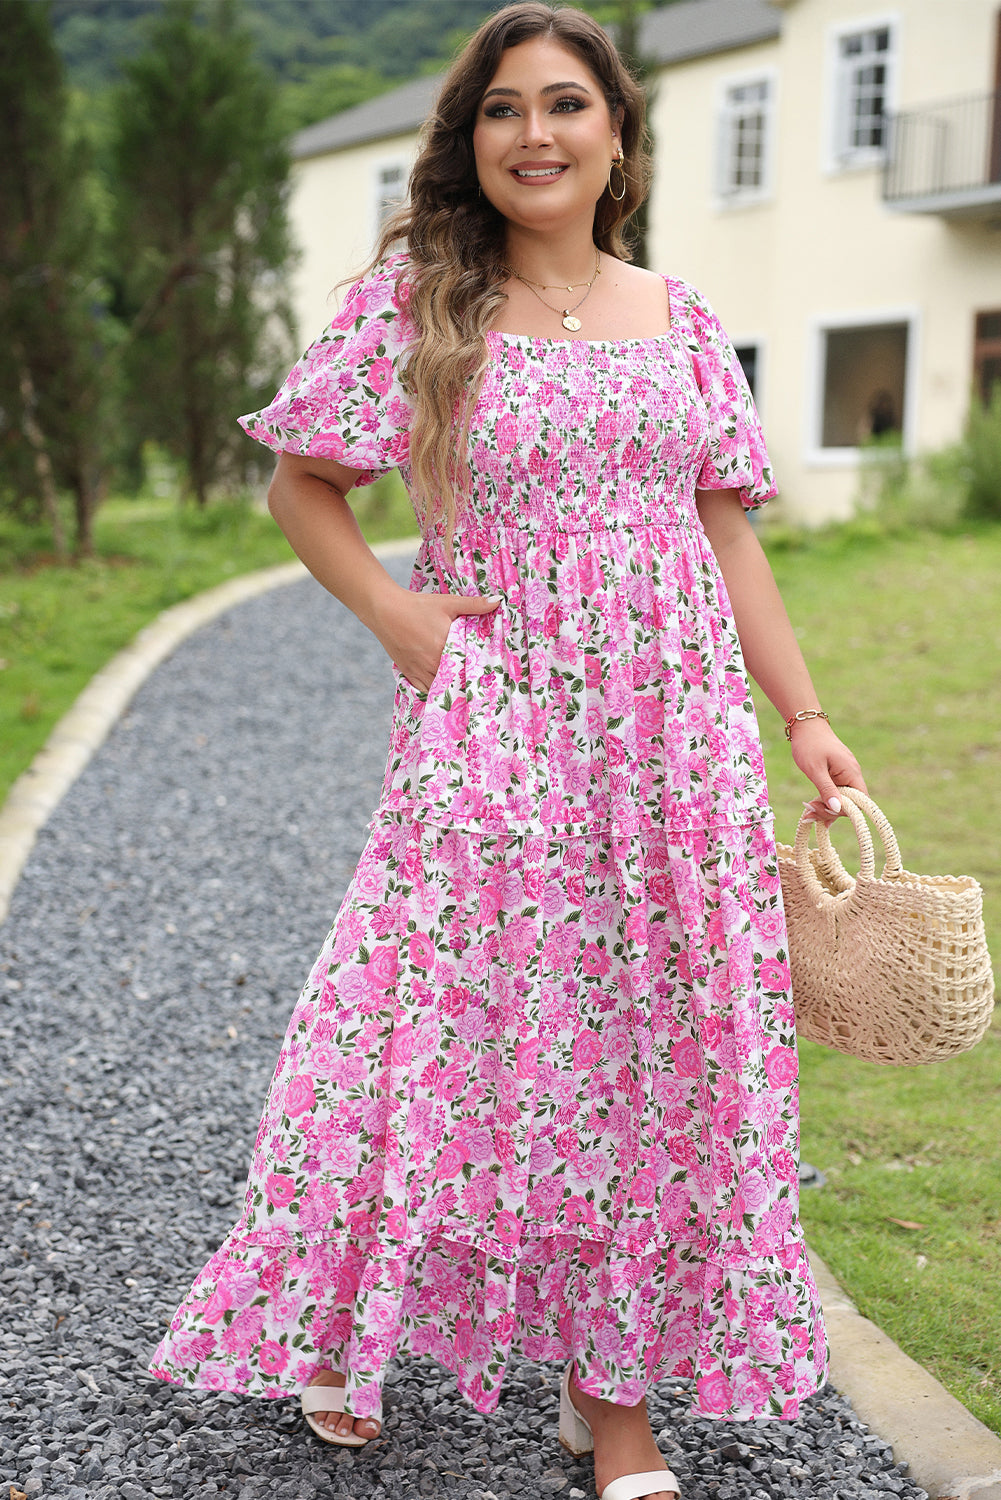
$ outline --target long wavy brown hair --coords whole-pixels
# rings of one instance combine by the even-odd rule
[[[386,222],[369,269],[402,243],[410,259],[402,275],[417,336],[407,350],[405,376],[413,406],[410,451],[414,495],[425,530],[443,520],[450,548],[460,502],[469,493],[470,473],[466,452],[468,428],[488,359],[485,333],[506,295],[500,288],[509,275],[504,267],[505,219],[479,191],[472,136],[478,108],[505,50],[535,38],[552,38],[577,55],[599,82],[613,121],[618,121],[624,156],[625,194],[619,202],[606,189],[596,203],[593,236],[596,247],[623,261],[632,258],[625,231],[629,219],[648,193],[651,172],[643,90],[630,75],[605,31],[586,12],[530,1],[507,6],[485,21],[450,67],[433,110],[423,128],[406,202]]]

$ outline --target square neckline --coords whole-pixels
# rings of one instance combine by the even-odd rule
[[[659,273],[667,288],[671,321],[669,329],[663,333],[646,337],[611,340],[599,340],[541,335],[511,334],[491,329],[485,330],[485,337],[527,343],[541,343],[549,345],[583,345],[600,348],[652,345],[674,337],[680,329],[676,318],[672,282],[676,280],[665,273]]]
[[[572,338],[560,338],[555,336],[511,334],[496,330],[486,330],[485,337],[524,343],[540,343],[550,345],[582,345],[599,348],[617,348],[627,346],[640,346],[657,344],[674,337],[677,330],[674,326],[663,334],[639,338],[611,340],[592,340]]]

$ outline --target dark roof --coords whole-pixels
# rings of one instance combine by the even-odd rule
[[[348,109],[304,129],[293,137],[292,156],[299,158],[322,154],[362,143],[410,133],[420,126],[430,111],[444,75],[436,74],[415,79],[396,89]]]
[[[665,66],[694,58],[775,38],[781,31],[781,16],[766,0],[680,0],[643,16],[641,44],[643,52]]]
[[[679,0],[675,3],[647,14],[642,18],[641,51],[665,66],[778,37],[782,20],[768,0]],[[300,159],[417,131],[430,111],[444,74],[416,78],[398,88],[301,130],[292,140],[292,156]]]

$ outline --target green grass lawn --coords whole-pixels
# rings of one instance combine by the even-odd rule
[[[810,540],[802,549],[772,551],[773,566],[823,702],[838,732],[859,758],[871,793],[894,824],[906,868],[927,873],[972,874],[984,885],[986,922],[996,966],[1001,948],[1001,676],[997,668],[1000,634],[1001,527],[962,534],[867,538],[862,526]],[[978,1049],[950,1062],[913,1069],[880,1068],[807,1043],[802,1046],[802,1144],[804,1158],[828,1174],[827,1187],[803,1194],[803,1216],[809,1238],[861,1309],[995,1431],[1001,1431],[1001,1032],[997,1023]],[[758,703],[779,837],[790,843],[808,785],[792,764],[781,724],[768,703]],[[855,835],[843,819],[836,841],[848,865]]]
[[[97,513],[94,558],[72,566],[53,566],[46,532],[17,527],[0,517],[0,801],[94,673],[163,609],[230,578],[292,559],[292,551],[270,516],[245,504],[215,504],[201,514],[166,499],[111,500]],[[395,476],[385,480],[357,492],[354,508],[369,540],[375,542],[417,531],[406,495]]]
[[[997,581],[1001,573],[1001,528],[888,536],[859,523],[805,539],[763,537],[822,699],[838,732],[859,756],[872,793],[895,825],[906,867],[929,873],[974,874],[985,887],[985,913],[996,959],[1001,931],[1001,675],[996,668],[1001,635]],[[804,1193],[803,1212],[809,1238],[862,1309],[996,1431],[1001,1430],[1001,1031],[997,1027],[974,1053],[948,1063],[912,1070],[875,1068],[807,1044],[802,1051],[803,1155],[829,1176],[826,1189]],[[246,508],[219,506],[198,517],[161,502],[111,502],[98,517],[99,560],[71,569],[40,565],[41,538],[0,532],[0,794],[27,763],[92,673],[162,608],[231,576],[290,557],[272,520]],[[759,708],[779,837],[790,843],[808,786],[793,765],[778,716],[765,702]],[[358,513],[370,541],[413,532],[413,521],[397,484],[387,482],[359,495]],[[843,819],[836,840],[848,863],[854,837]]]

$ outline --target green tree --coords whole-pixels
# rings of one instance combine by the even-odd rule
[[[647,108],[647,125],[650,137],[648,146],[651,156],[655,156],[652,121],[653,106],[656,92],[657,65],[655,60],[641,52],[641,13],[650,7],[641,6],[640,0],[616,0],[614,30],[617,46],[628,68],[645,93]],[[640,206],[632,220],[634,239],[634,257],[637,264],[649,268],[649,195]]]
[[[91,527],[104,471],[108,383],[103,365],[112,334],[98,269],[97,237],[87,183],[88,165],[86,144],[67,135],[67,100],[60,61],[52,41],[47,4],[31,0],[7,0],[0,36],[0,319],[5,333],[0,345],[0,444],[5,502],[23,515],[42,508],[50,524],[57,554],[66,550],[56,491],[67,488],[74,495],[76,551],[83,554],[91,549]]]
[[[281,86],[280,95],[282,119],[287,131],[294,131],[353,107],[394,87],[396,83],[377,68],[370,66],[362,67],[351,59],[352,48],[347,38],[328,38],[315,48],[312,62],[292,68],[292,79]]]
[[[656,159],[656,144],[653,138],[652,115],[657,87],[658,62],[655,58],[644,53],[641,44],[643,17],[652,10],[665,8],[678,0],[576,0],[614,35],[617,47],[632,75],[644,90],[647,103],[647,123],[650,134],[649,151]],[[649,197],[639,208],[632,220],[634,261],[644,267],[649,267]]]
[[[241,481],[247,473],[248,451],[234,423],[235,414],[256,407],[272,392],[275,369],[290,357],[290,319],[283,274],[290,252],[285,210],[288,162],[272,83],[252,58],[253,38],[236,24],[233,0],[219,0],[205,11],[192,0],[172,0],[152,25],[146,50],[125,67],[126,79],[116,97],[113,156],[124,307],[130,333],[124,364],[131,422],[139,436],[160,442],[183,465],[189,492],[204,506],[213,487]]]

